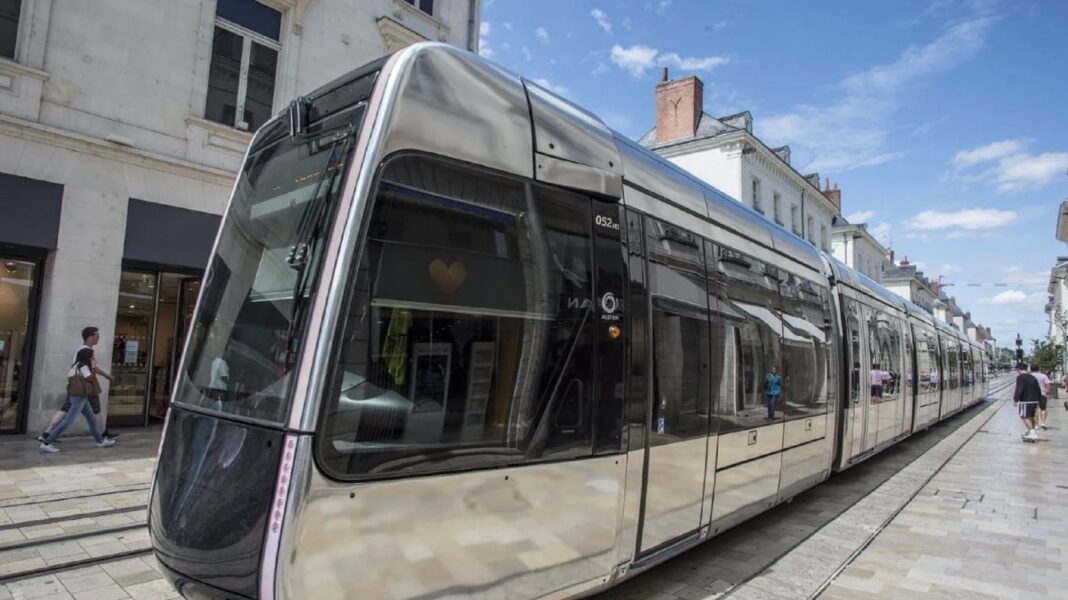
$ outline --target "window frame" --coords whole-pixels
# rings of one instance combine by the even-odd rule
[[[204,118],[212,122],[246,132],[250,131],[248,122],[244,121],[251,62],[252,46],[254,42],[277,52],[274,88],[271,101],[271,114],[274,113],[279,91],[279,77],[283,60],[283,46],[281,42],[215,15],[212,21],[212,40],[214,36],[214,29],[218,27],[242,38],[242,51],[238,77],[238,87],[235,104],[235,123],[225,123],[208,119],[208,94],[205,94],[203,109]],[[207,73],[208,79],[206,89],[210,88],[211,66],[214,55],[214,43],[210,47]],[[278,11],[281,15],[282,25],[279,36],[281,38],[285,32],[286,12]],[[269,8],[277,10],[274,6],[264,4]]]
[[[773,213],[774,221],[780,226],[784,225],[781,208],[782,199],[781,194],[777,191],[772,192]]]
[[[28,20],[33,11],[33,4],[36,0],[16,0],[18,3],[18,18],[15,24],[14,43],[11,57],[0,55],[0,61],[8,61],[16,63],[23,63],[22,57],[29,33]]]
[[[765,212],[763,206],[762,189],[761,180],[756,177],[751,177],[751,204],[754,210],[760,214],[765,216]]]
[[[427,15],[436,18],[435,9],[437,6],[435,0],[402,0],[400,1]],[[430,6],[430,11],[425,10],[421,5],[425,2],[429,2]]]

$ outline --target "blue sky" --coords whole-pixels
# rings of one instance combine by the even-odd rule
[[[610,126],[635,139],[651,127],[654,114],[654,87],[665,65],[675,78],[696,73],[705,83],[705,110],[717,117],[749,109],[753,115],[756,133],[770,145],[790,144],[794,165],[803,172],[817,171],[842,187],[843,212],[854,221],[863,221],[901,257],[920,264],[927,275],[953,285],[947,289],[979,323],[991,326],[1000,344],[1009,344],[1018,331],[1027,339],[1045,336],[1046,287],[1050,269],[1068,249],[1054,238],[1058,203],[1068,197],[1068,34],[1068,2],[951,0],[836,2],[652,0],[625,2],[483,0],[482,53],[495,61],[554,90],[600,116]]]

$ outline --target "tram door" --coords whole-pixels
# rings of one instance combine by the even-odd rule
[[[706,263],[702,238],[667,223],[646,216],[643,220],[649,304],[648,313],[649,354],[646,405],[646,472],[643,485],[643,509],[640,532],[639,553],[646,553],[695,531],[700,527],[705,486],[707,443],[711,421],[710,364],[710,337]]]
[[[845,330],[848,342],[848,358],[850,365],[848,404],[848,432],[845,441],[849,444],[842,449],[850,457],[856,457],[864,453],[874,445],[877,423],[872,420],[877,417],[876,407],[870,406],[870,358],[867,351],[869,333],[867,311],[857,302],[850,298],[845,298]]]

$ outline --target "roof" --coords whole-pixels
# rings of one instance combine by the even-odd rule
[[[746,130],[743,117],[750,113],[746,112],[719,118],[715,118],[706,112],[702,112],[694,136],[687,138],[672,140],[658,145],[655,140],[656,132],[655,125],[638,140],[639,144],[647,149],[651,149],[661,145],[675,144],[681,142],[715,137],[721,134]],[[751,115],[749,118],[751,123]]]

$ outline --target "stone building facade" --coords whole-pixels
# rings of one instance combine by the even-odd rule
[[[192,307],[218,222],[252,131],[293,98],[367,62],[421,40],[443,41],[477,52],[480,0],[140,0],[5,0],[0,3],[0,215],[0,286],[0,432],[39,431],[63,401],[67,371],[84,325],[100,326],[102,336],[96,352],[99,365],[117,377],[102,401],[109,425],[143,425],[161,416]]]
[[[717,118],[703,111],[703,82],[695,75],[671,81],[665,68],[663,79],[656,87],[656,122],[653,128],[640,138],[639,143],[669,160],[820,249],[830,253],[832,227],[841,210],[835,189],[829,195],[819,188],[819,174],[802,175],[792,166],[789,146],[769,148],[753,132],[753,116],[748,112]]]

